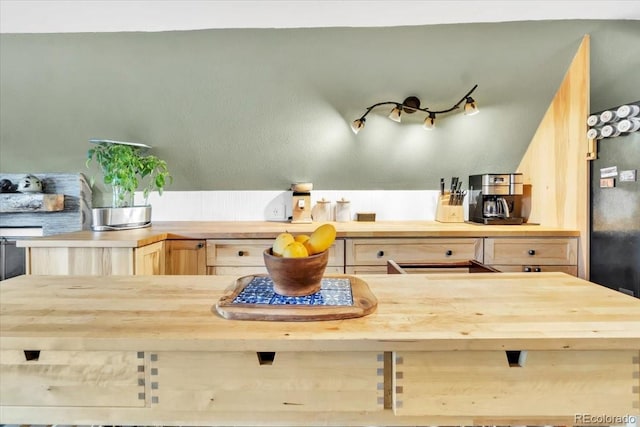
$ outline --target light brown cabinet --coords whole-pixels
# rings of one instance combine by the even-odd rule
[[[239,276],[257,273],[258,274],[267,273],[263,257],[264,250],[269,249],[273,243],[273,239],[239,239],[217,240],[207,240],[207,247],[206,264],[210,274],[221,275],[234,275]],[[326,270],[326,274],[344,274],[344,240],[337,239],[329,249],[329,260]]]
[[[165,274],[170,275],[204,275],[208,274],[206,262],[206,244],[205,240],[167,240],[165,243]]]
[[[162,241],[134,249],[135,266],[134,264],[135,275],[160,275],[165,274],[165,242]]]
[[[577,276],[578,243],[576,238],[517,238],[505,237],[503,238],[486,238],[484,245],[484,263],[490,265],[503,272],[563,272]]]
[[[449,262],[474,260],[483,261],[483,238],[376,238],[366,239],[346,239],[346,274],[381,274],[386,273],[386,264],[389,259],[403,263],[438,262]]]

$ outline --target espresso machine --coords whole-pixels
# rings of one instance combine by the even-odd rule
[[[521,173],[510,173],[506,174],[486,174],[469,176],[469,221],[485,224],[518,225],[524,223],[521,214],[521,202],[523,191],[523,177]]]

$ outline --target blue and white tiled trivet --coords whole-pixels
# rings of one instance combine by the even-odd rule
[[[233,304],[249,304],[282,305],[317,306],[353,306],[353,297],[349,278],[322,278],[320,291],[310,295],[304,296],[285,296],[275,293],[272,280],[269,276],[256,276],[251,281],[232,301]]]

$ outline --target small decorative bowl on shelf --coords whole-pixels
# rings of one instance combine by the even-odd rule
[[[287,258],[273,255],[271,248],[265,250],[263,254],[266,268],[274,284],[274,291],[280,295],[289,296],[301,296],[310,295],[319,291],[321,286],[321,282],[328,262],[329,254],[328,249],[322,252],[311,256],[298,258]]]

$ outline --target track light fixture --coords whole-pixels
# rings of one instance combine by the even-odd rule
[[[448,113],[460,108],[460,106],[464,101],[464,115],[473,115],[479,112],[476,102],[470,95],[474,92],[478,85],[477,84],[468,92],[455,104],[451,107],[447,109],[436,111],[431,110],[427,107],[423,108],[420,107],[420,99],[414,96],[408,97],[401,103],[390,101],[377,103],[367,108],[364,114],[359,118],[353,121],[351,125],[352,130],[356,134],[365,127],[366,117],[374,108],[384,105],[394,105],[388,116],[392,121],[401,122],[402,113],[411,114],[417,111],[424,112],[428,114],[424,122],[423,127],[427,130],[432,130],[435,126],[436,116]]]

